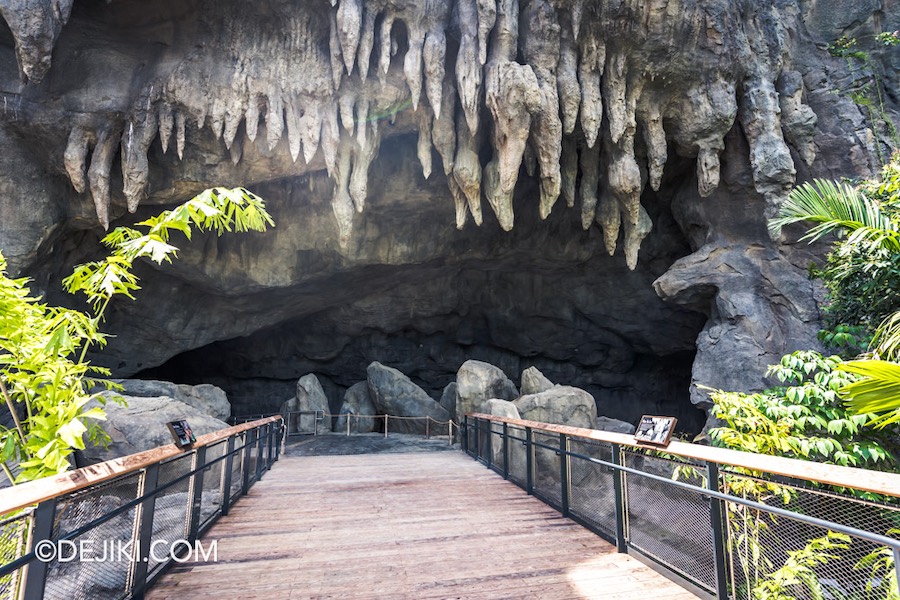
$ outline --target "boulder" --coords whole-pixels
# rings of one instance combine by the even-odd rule
[[[587,392],[578,388],[567,386],[556,386],[551,389],[540,393],[523,396],[514,402],[522,418],[527,420],[594,429],[597,423],[596,406],[593,396]]]
[[[457,384],[456,382],[450,382],[443,390],[440,400],[441,406],[445,408],[450,415],[452,420],[458,422],[456,415],[456,406]]]
[[[634,433],[636,429],[634,425],[630,423],[616,419],[604,416],[599,416],[596,420],[596,429],[605,431],[630,435]]]
[[[522,443],[511,439],[509,443],[509,469],[510,475],[517,479],[524,481],[526,477],[526,457],[525,448]],[[490,415],[513,419],[519,419],[520,415],[514,403],[509,401],[494,399],[490,399],[482,405],[480,412]],[[493,463],[502,467],[503,461],[503,444],[502,435],[503,427],[501,423],[493,423],[491,439],[492,457]],[[508,435],[524,439],[524,430],[509,428]]]
[[[221,388],[208,384],[193,385],[179,384],[166,381],[133,379],[119,379],[114,381],[123,387],[122,393],[133,397],[155,397],[164,396],[172,398],[189,405],[218,419],[227,420],[231,415],[232,410],[226,394]]]
[[[293,413],[297,413],[300,409],[300,403],[296,396],[294,396],[284,401],[279,409],[279,413],[285,416],[286,428],[286,432],[289,434],[299,432],[299,415]]]
[[[508,378],[502,370],[495,366],[481,361],[468,360],[461,365],[457,375],[456,412],[457,419],[462,419],[466,413],[477,412],[486,400],[497,399],[511,401],[517,398],[519,394],[515,386]]]
[[[536,367],[532,366],[524,370],[521,375],[520,392],[523,396],[543,392],[548,390],[554,387],[554,383],[544,376]]]
[[[311,414],[301,414],[298,423],[298,432],[322,434],[331,431],[330,409],[327,397],[318,379],[314,374],[310,373],[300,378],[297,383],[296,395],[299,405],[299,411],[306,413],[322,412],[322,416]]]
[[[80,467],[147,450],[174,442],[166,423],[176,420],[187,420],[196,436],[217,431],[228,427],[228,424],[178,400],[168,396],[150,397],[127,396],[114,392],[102,392],[107,401],[105,407],[107,419],[102,426],[111,439],[106,449],[86,443],[86,448],[76,452],[76,464]],[[111,400],[115,396],[123,397],[128,406],[123,406]],[[93,400],[87,406],[99,405],[98,400]]]
[[[369,433],[375,431],[376,420],[372,417],[378,413],[370,395],[367,382],[363,381],[355,384],[346,390],[335,426],[334,431],[340,433],[345,433],[349,422],[351,433]],[[349,415],[355,415],[351,419]]]
[[[401,372],[395,369],[387,367],[376,361],[370,364],[367,369],[367,381],[369,393],[379,414],[403,417],[429,417],[438,422],[447,422],[450,418],[449,412]],[[394,419],[390,421],[389,432],[425,434],[426,430],[426,419],[404,420]]]

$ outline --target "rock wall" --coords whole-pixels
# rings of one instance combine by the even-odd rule
[[[805,277],[806,251],[768,238],[764,223],[799,177],[869,175],[887,148],[860,108],[842,93],[852,83],[847,66],[822,48],[844,32],[870,42],[875,31],[900,29],[896,0],[873,0],[848,7],[838,0],[452,0],[309,0],[151,0],[10,0],[0,3],[0,143],[0,249],[54,301],[64,301],[57,282],[75,263],[95,257],[104,228],[133,221],[213,185],[247,185],[267,199],[278,226],[270,235],[194,239],[173,267],[139,269],[145,285],[138,304],[114,304],[107,328],[118,337],[95,359],[125,376],[163,365],[158,376],[225,386],[238,414],[282,400],[287,382],[310,370],[321,374],[334,404],[374,359],[409,374],[435,397],[466,358],[486,359],[513,375],[532,363],[553,378],[590,390],[607,415],[628,419],[645,409],[673,414],[706,400],[697,384],[745,389],[760,385],[762,368],[784,352],[813,343],[818,317],[814,286]],[[872,55],[886,69],[887,110],[896,117],[898,49]]]

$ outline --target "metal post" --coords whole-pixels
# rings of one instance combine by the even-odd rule
[[[564,517],[568,517],[570,513],[569,508],[569,502],[571,494],[570,462],[569,449],[569,438],[565,433],[559,433],[559,440],[561,499],[561,513]]]
[[[503,437],[502,441],[503,465],[503,475],[504,479],[509,479],[509,446],[508,427],[508,423],[504,422],[502,424],[502,433]]]
[[[280,421],[276,421],[277,425],[276,427],[277,431],[277,439],[275,461],[279,460],[282,449],[286,441],[286,423],[282,420],[278,420]]]
[[[426,439],[430,439],[430,424],[431,418],[427,416],[426,417]]]
[[[626,520],[627,508],[625,498],[625,472],[614,468],[613,474],[615,505],[616,533],[616,544],[618,553],[627,553],[626,530]],[[617,444],[611,444],[611,450],[612,454],[611,461],[614,465],[622,466],[622,454],[621,447]]]
[[[726,575],[726,553],[724,531],[724,517],[723,503],[721,499],[710,497],[710,510],[711,530],[713,545],[713,554],[716,576],[716,594],[718,598],[723,599],[728,598],[728,589]],[[708,460],[707,465],[708,480],[707,485],[710,490],[718,491],[719,473],[717,464]]]
[[[264,470],[264,454],[265,432],[268,428],[268,424],[264,426],[256,428],[257,435],[256,442],[257,442],[257,446],[256,477],[255,481],[259,481],[262,477]]]
[[[56,510],[56,498],[51,498],[40,503],[33,514],[31,532],[28,547],[33,551],[38,543],[51,538],[52,536]],[[45,585],[50,563],[35,559],[31,561],[25,569],[23,594],[21,600],[42,600],[44,596]]]
[[[314,427],[314,436],[317,436],[318,431],[319,411],[317,410],[313,411],[313,415],[314,419],[313,423]]]
[[[894,547],[893,551],[895,570],[895,577],[898,588],[898,592],[900,592],[900,548]]]
[[[346,432],[346,436],[350,437],[351,428],[351,424],[350,422],[352,418],[352,413],[348,413],[346,416],[346,425],[347,423]]]
[[[231,489],[235,440],[235,436],[231,436],[227,439],[225,451],[227,455],[222,463],[222,471],[220,481],[220,488],[222,503],[219,513],[223,516],[228,514],[231,502]]]
[[[190,479],[188,495],[190,502],[188,509],[186,523],[186,538],[192,546],[197,538],[199,529],[200,521],[202,497],[204,468],[206,464],[206,455],[207,447],[203,446],[195,450],[192,462],[192,471],[196,471]]]
[[[535,460],[535,456],[533,440],[533,431],[531,427],[525,427],[526,439],[525,443],[526,447],[526,490],[529,495],[532,495],[534,490]]]
[[[268,433],[267,438],[267,459],[266,470],[270,470],[274,461],[274,450],[276,438],[276,432],[277,424],[273,422],[267,426]]]
[[[132,536],[133,562],[130,564],[126,589],[131,591],[131,597],[138,600],[143,598],[149,564],[155,507],[155,494],[146,498],[136,507],[136,511]],[[138,497],[144,496],[157,488],[159,475],[159,463],[154,463],[144,469],[138,489]]]
[[[453,422],[452,420],[448,420],[448,439],[449,445],[453,446]]]
[[[249,475],[250,455],[252,447],[251,439],[253,430],[248,430],[242,435],[243,443],[241,465],[241,474],[242,480],[241,495],[247,495],[249,488]]]
[[[389,417],[386,413],[384,416],[385,420],[384,433],[384,437],[387,438],[388,436],[388,425]]]
[[[486,430],[483,432],[486,438],[486,451],[485,449],[487,467],[492,470],[493,460],[493,422],[485,419]]]
[[[469,437],[468,424],[468,416],[464,415],[462,426],[460,434],[461,438],[461,443],[462,449],[465,453],[469,453],[469,443],[468,435]]]

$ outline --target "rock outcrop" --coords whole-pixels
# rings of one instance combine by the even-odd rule
[[[597,410],[594,398],[586,391],[571,386],[555,386],[549,390],[516,399],[513,403],[523,419],[592,429],[596,429]]]
[[[532,366],[524,370],[521,375],[520,382],[520,392],[522,396],[543,392],[552,388],[554,384],[540,372],[537,368]]]
[[[453,0],[445,2],[229,0],[78,2],[67,0],[7,0],[0,7],[6,26],[0,36],[0,251],[53,302],[75,302],[59,292],[59,281],[74,264],[98,258],[104,229],[137,221],[213,185],[247,185],[267,199],[278,226],[272,233],[231,239],[195,238],[172,266],[139,266],[143,286],[137,302],[112,304],[105,327],[117,337],[91,359],[116,375],[215,383],[243,413],[275,411],[298,376],[315,371],[336,409],[341,395],[376,359],[399,367],[436,398],[460,364],[471,358],[493,362],[510,375],[534,364],[553,381],[565,381],[591,392],[603,413],[633,421],[651,397],[686,424],[696,422],[707,397],[699,385],[746,390],[763,386],[764,365],[813,340],[818,321],[817,292],[804,276],[810,254],[769,237],[764,224],[796,181],[813,177],[867,176],[889,150],[884,128],[846,94],[855,84],[846,64],[821,49],[842,34],[872,41],[876,32],[900,30],[900,13],[881,1],[848,6],[838,0],[667,0]],[[896,74],[900,49],[870,50],[873,64]],[[897,80],[888,76],[885,115],[897,122]]]
[[[167,396],[151,397],[130,396],[114,392],[104,392],[103,395],[108,399],[104,408],[107,418],[102,426],[111,439],[107,449],[88,444],[85,450],[76,451],[76,465],[80,467],[147,450],[163,445],[172,443],[172,436],[166,423],[176,420],[187,420],[196,436],[227,428],[228,424],[178,400]],[[127,402],[127,407],[109,400],[112,396],[119,396]]]
[[[376,421],[373,417],[378,414],[374,403],[371,398],[367,381],[362,381],[355,384],[347,389],[337,418],[335,422],[334,431],[338,433],[369,433],[375,431]]]
[[[511,401],[519,396],[518,390],[501,369],[491,364],[481,361],[469,360],[461,365],[457,373],[456,388],[456,416],[461,418],[468,413],[479,412],[485,402],[492,399]]]
[[[301,413],[298,417],[297,427],[299,432],[304,432],[321,434],[331,431],[331,420],[328,399],[318,379],[315,374],[309,373],[300,378],[297,382],[296,390],[297,410]]]
[[[378,413],[399,417],[409,417],[409,419],[390,419],[389,431],[400,433],[417,433],[424,434],[428,429],[426,418],[443,423],[449,421],[449,413],[437,402],[430,398],[424,390],[412,383],[409,378],[398,370],[374,362],[367,367],[367,381],[370,396]]]
[[[122,379],[116,381],[122,388],[122,393],[129,396],[146,397],[153,397],[166,396],[193,407],[221,421],[226,421],[231,415],[231,406],[224,391],[220,388],[207,384],[202,384],[194,386],[154,380]]]

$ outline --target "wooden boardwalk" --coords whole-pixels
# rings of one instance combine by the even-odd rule
[[[615,548],[463,454],[446,452],[347,456],[285,457],[203,537],[205,541],[218,540],[218,562],[178,564],[147,593],[148,600],[199,598],[281,599],[308,598],[458,598],[487,599],[502,598],[685,599],[696,597],[630,556],[615,553]]]

